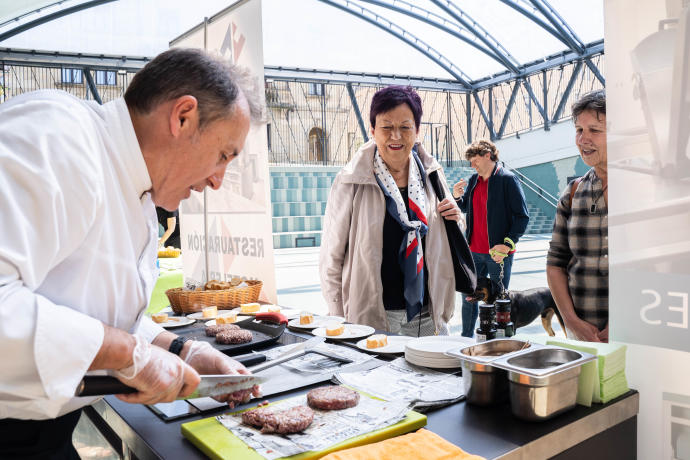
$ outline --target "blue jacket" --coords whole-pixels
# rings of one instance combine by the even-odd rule
[[[518,179],[512,172],[508,171],[497,163],[488,182],[487,217],[489,244],[490,248],[498,244],[504,244],[504,238],[508,237],[516,244],[524,233],[529,221],[529,214],[526,206],[525,197]],[[461,210],[466,214],[467,227],[466,236],[469,245],[473,228],[473,194],[479,174],[475,173],[470,178],[463,196],[456,201]]]

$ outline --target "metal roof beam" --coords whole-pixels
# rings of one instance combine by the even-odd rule
[[[591,57],[598,54],[602,54],[604,50],[603,39],[585,46],[585,52],[581,55],[574,51],[566,51],[559,53],[525,64],[520,67],[518,77],[524,77],[541,71],[542,70],[565,65],[577,60]],[[509,72],[504,72],[480,79],[471,82],[475,89],[480,89],[485,87],[507,82],[516,78],[516,75]]]
[[[578,61],[571,75],[567,85],[562,95],[561,99],[552,119],[552,123],[557,122],[561,115],[565,107],[568,97],[569,97],[575,82],[581,71],[583,63],[582,61]]]
[[[544,109],[537,99],[530,84],[528,79],[524,79],[523,82],[531,99],[537,108],[537,109],[541,115],[544,122],[545,126],[547,125],[549,121]]]
[[[475,34],[475,36],[489,47],[496,55],[500,57],[504,65],[513,72],[518,73],[518,61],[501,45],[499,41],[489,34],[490,33],[455,4],[447,0],[433,0],[431,1],[460,23],[468,30]]]
[[[568,42],[569,48],[582,54],[584,51],[584,45],[574,33],[570,27],[562,17],[544,0],[530,0],[532,4],[552,25],[565,39]]]
[[[82,70],[86,80],[88,88],[89,88],[94,98],[99,105],[102,105],[103,103],[95,83],[92,76],[89,68],[85,66]]]
[[[541,71],[542,79],[542,95],[544,103],[543,107],[544,111],[543,117],[545,121],[544,122],[544,128],[546,131],[550,130],[550,123],[548,122],[549,118],[548,109],[548,82],[547,73],[546,69]]]
[[[355,114],[357,118],[361,133],[365,142],[369,141],[368,135],[355,95],[354,90],[351,83],[346,83],[347,89]]]
[[[533,5],[526,0],[499,0],[503,3],[509,6],[517,11],[541,27],[564,44],[570,49],[571,45],[563,35],[551,25],[535,14],[539,12]]]
[[[306,69],[276,66],[265,66],[265,77],[283,80],[307,80],[340,83],[351,83],[378,86],[397,85],[410,85],[418,88],[468,93],[468,88],[455,80],[424,77],[402,76],[397,75],[315,69]],[[140,56],[121,56],[58,52],[4,48],[0,48],[0,59],[7,64],[34,66],[79,67],[87,66],[93,69],[114,69],[135,72],[142,68],[152,58]],[[570,51],[556,54],[521,66],[519,78],[562,65],[569,64],[579,58],[577,53]],[[515,75],[507,71],[470,82],[474,88],[479,89],[515,80]],[[587,45],[583,58],[586,65],[590,57],[604,53],[603,40]],[[598,77],[602,74],[598,72],[593,73]],[[592,62],[592,67],[596,67]],[[599,79],[603,82],[603,77]]]
[[[67,8],[55,12],[41,17],[34,20],[13,28],[5,32],[0,34],[0,42],[1,42],[11,37],[35,27],[61,17],[103,4],[111,2],[116,0],[93,0]]]
[[[512,111],[517,94],[521,85],[521,81],[519,79],[515,81],[513,89],[502,121],[499,130],[497,134],[498,139],[502,138],[504,132],[507,125],[508,120]]]
[[[601,73],[600,72],[597,66],[591,60],[591,58],[586,58],[584,61],[587,66],[604,87],[605,85],[605,79]]]
[[[466,118],[466,126],[467,140],[467,144],[472,144],[472,114],[471,107],[472,109],[471,98],[470,92],[465,94]],[[460,158],[462,159],[463,154]]]
[[[53,52],[30,50],[24,50],[8,48],[0,48],[0,59],[8,64],[13,64],[31,66],[41,65],[63,67],[67,66],[76,67],[82,67],[85,65],[93,69],[97,68],[120,69],[135,72],[142,68],[151,58],[146,57],[126,56],[102,55],[79,53]]]
[[[291,68],[279,66],[264,66],[264,72],[265,78],[270,79],[293,81],[303,81],[307,80],[337,83],[351,83],[377,86],[400,85],[409,85],[417,88],[461,92],[467,92],[467,88],[454,80],[445,80],[430,78],[376,74],[312,69]]]
[[[391,34],[419,51],[445,70],[454,77],[464,86],[468,89],[471,89],[470,78],[449,60],[439,52],[423,41],[396,24],[386,19],[374,12],[365,8],[351,0],[318,0],[324,3],[342,10],[368,22],[373,25]]]
[[[490,135],[490,140],[495,140],[496,136],[491,122],[478,95],[477,90],[472,92],[473,97],[482,117],[484,120]]]
[[[20,22],[23,19],[34,14],[40,13],[45,10],[58,6],[69,0],[59,0],[50,4],[44,5],[38,8],[19,14],[12,18],[6,20],[0,24],[0,28],[3,28],[9,24],[15,23],[16,24]]]
[[[413,4],[403,0],[360,0],[360,1],[387,8],[426,23],[461,40],[485,54],[510,70],[499,56],[480,42],[474,33],[459,25],[454,22],[432,12]]]

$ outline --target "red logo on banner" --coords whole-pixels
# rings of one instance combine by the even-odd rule
[[[233,46],[233,54],[235,62],[238,61],[244,45],[246,40],[244,34],[239,34],[239,39],[234,39],[237,35],[237,27],[235,23],[232,23],[232,32],[233,36],[232,40]]]
[[[235,63],[238,62],[246,40],[245,36],[237,31],[238,27],[233,21],[228,27],[220,50],[221,54],[225,55],[227,51],[231,51],[231,61]]]

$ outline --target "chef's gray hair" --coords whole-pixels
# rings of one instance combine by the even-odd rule
[[[138,113],[148,113],[159,104],[186,95],[194,96],[197,100],[199,115],[199,128],[203,129],[207,124],[229,115],[240,94],[244,95],[248,103],[252,122],[260,123],[265,121],[265,108],[262,91],[258,81],[246,69],[228,62],[199,49],[183,48],[173,48],[160,54],[135,74],[125,93],[124,98],[128,107]]]

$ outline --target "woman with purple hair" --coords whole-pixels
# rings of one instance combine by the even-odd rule
[[[449,333],[447,325],[455,307],[454,273],[443,218],[460,223],[462,215],[454,200],[447,198],[439,203],[428,179],[429,174],[437,170],[447,196],[451,197],[441,166],[417,143],[422,113],[421,99],[412,87],[390,86],[377,91],[372,100],[370,114],[372,140],[364,144],[336,177],[331,189],[325,214],[320,256],[321,287],[331,315],[344,316],[348,322],[369,325],[377,329],[413,336]]]

